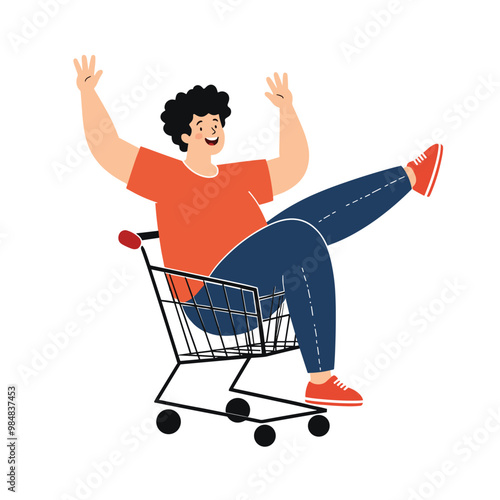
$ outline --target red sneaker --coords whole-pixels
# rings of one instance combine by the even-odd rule
[[[333,376],[322,384],[314,384],[310,381],[306,390],[306,402],[319,405],[353,406],[359,406],[363,404],[363,399],[359,393],[343,384],[336,376]]]
[[[413,189],[423,195],[430,196],[433,189],[438,174],[443,152],[443,146],[439,144],[434,144],[412,162],[408,163],[407,167],[411,167],[414,172],[416,177],[416,182]]]

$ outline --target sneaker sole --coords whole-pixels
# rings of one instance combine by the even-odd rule
[[[436,161],[431,177],[429,184],[426,191],[425,196],[429,197],[431,194],[435,184],[439,170],[443,152],[443,146],[439,144],[438,148],[438,152],[436,157]]]
[[[361,406],[363,403],[363,401],[354,401],[352,402],[340,400],[332,400],[312,399],[306,399],[305,401],[308,403],[319,405],[343,406]]]

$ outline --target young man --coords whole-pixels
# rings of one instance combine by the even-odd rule
[[[427,196],[431,194],[439,169],[443,148],[436,144],[404,168],[397,167],[376,173],[327,189],[299,202],[267,221],[258,207],[297,184],[305,174],[308,164],[308,144],[293,105],[286,74],[267,80],[271,91],[265,94],[280,110],[280,128],[279,157],[268,161],[260,160],[222,165],[212,164],[212,156],[220,152],[224,145],[224,124],[230,112],[228,95],[211,85],[205,88],[198,86],[166,103],[162,118],[165,131],[187,156],[183,162],[144,148],[138,148],[120,139],[95,89],[102,71],[95,72],[95,56],[89,60],[83,55],[81,64],[75,59],[77,85],[81,92],[84,126],[89,148],[102,167],[126,184],[128,189],[155,202],[164,264],[168,267],[257,286],[261,295],[272,293],[273,289],[284,289],[293,326],[310,379],[306,389],[306,401],[317,404],[351,406],[362,405],[361,395],[346,386],[332,373],[335,353],[335,302],[334,279],[328,246],[354,233],[377,219],[412,190]],[[310,258],[315,258],[316,270],[308,274],[303,267]],[[191,298],[189,290],[178,289],[179,299],[187,301]],[[103,138],[98,142],[93,140],[96,128]],[[234,331],[222,324],[223,335]],[[200,203],[202,193],[218,193],[207,197]],[[194,314],[189,316],[196,324],[198,319]]]

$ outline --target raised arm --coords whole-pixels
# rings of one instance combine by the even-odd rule
[[[292,95],[288,87],[288,75],[283,73],[283,83],[276,72],[274,83],[271,78],[266,78],[272,93],[266,92],[266,96],[280,109],[280,124],[279,157],[268,161],[272,187],[274,195],[280,194],[294,186],[302,179],[307,169],[309,158],[308,144],[302,127],[292,104]]]
[[[102,74],[102,69],[95,73],[95,56],[92,56],[88,65],[86,56],[83,56],[81,66],[78,60],[74,59],[75,67],[77,71],[77,85],[81,92],[83,121],[86,139],[91,152],[100,165],[111,174],[127,184],[139,149],[119,137],[109,115],[97,94],[95,88]]]

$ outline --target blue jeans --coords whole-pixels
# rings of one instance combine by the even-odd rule
[[[260,296],[273,293],[273,290],[284,290],[290,316],[305,365],[309,373],[334,369],[335,349],[335,295],[334,278],[328,246],[353,234],[377,219],[403,198],[412,188],[403,167],[395,167],[347,182],[315,194],[293,205],[268,221],[268,225],[249,236],[228,253],[215,268],[211,276],[258,287]],[[217,313],[217,324],[213,312],[206,310],[197,311],[192,307],[185,307],[186,314],[194,324],[201,328],[199,313],[202,314],[205,329],[210,333],[228,335],[234,335],[235,321],[231,322],[228,313]],[[211,298],[213,306],[226,307],[226,299],[220,287],[209,288],[210,300],[204,289],[200,290],[195,296],[196,303],[208,305]],[[229,295],[230,307],[242,310],[244,300],[248,311],[252,301],[233,290]],[[268,304],[262,304],[262,313],[265,318],[270,316],[275,308]],[[246,322],[235,322],[239,334],[247,329]],[[250,321],[250,328],[255,328],[258,323]]]

